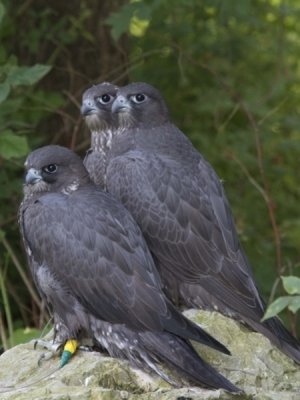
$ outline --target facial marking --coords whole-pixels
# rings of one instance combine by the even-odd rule
[[[69,185],[65,188],[62,189],[61,192],[62,193],[66,195],[70,195],[70,194],[78,189],[79,185],[79,181],[77,179],[75,180]]]

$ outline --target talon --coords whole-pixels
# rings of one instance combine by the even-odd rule
[[[39,368],[41,365],[42,359],[45,358],[45,353],[43,353],[38,359],[38,364]]]
[[[43,353],[38,359],[38,365],[40,368],[42,360],[44,359],[46,360],[51,358],[52,356],[53,358],[53,354],[51,352],[47,353]]]
[[[51,351],[42,354],[39,358],[38,361],[38,366],[41,366],[42,361],[44,360],[48,360],[56,355],[60,353],[60,350],[62,346],[62,343],[59,343],[47,342],[39,339],[34,342],[34,348],[36,351],[37,345],[39,345]]]

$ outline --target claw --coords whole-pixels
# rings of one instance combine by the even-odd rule
[[[41,340],[36,340],[34,344],[34,348],[35,350],[37,345],[40,345],[46,348],[51,351],[42,354],[39,358],[38,361],[38,365],[40,366],[42,361],[44,360],[48,360],[55,356],[56,355],[60,354],[63,345],[64,344],[60,342],[56,343],[48,342]],[[63,348],[62,356],[61,357],[61,362],[59,368],[63,368],[64,364],[65,366],[71,357],[76,351],[78,347],[78,341],[76,340],[68,340],[65,344]]]
[[[42,361],[44,360],[48,360],[55,356],[55,355],[59,355],[63,344],[62,343],[58,343],[48,342],[41,340],[36,340],[34,343],[34,349],[36,350],[37,345],[43,346],[49,350],[51,351],[44,353],[39,357],[38,362],[38,366],[40,366]]]
[[[36,346],[39,345],[44,347],[53,352],[58,352],[62,346],[62,343],[60,342],[57,343],[49,342],[42,340],[39,339],[34,342],[34,348],[36,351]]]
[[[42,360],[47,360],[53,357],[55,355],[51,352],[46,352],[48,353],[44,353],[39,357],[38,361],[38,365],[40,368]]]

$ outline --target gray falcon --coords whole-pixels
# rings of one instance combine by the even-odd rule
[[[199,384],[212,388],[221,388],[234,392],[241,391],[199,357],[188,340],[195,340],[230,355],[226,348],[202,329],[183,316],[167,299],[161,290],[161,282],[150,253],[140,230],[130,213],[109,194],[97,188],[92,182],[80,158],[73,152],[63,147],[51,145],[41,148],[31,153],[25,162],[26,174],[24,189],[24,198],[19,211],[20,227],[32,274],[40,295],[54,312],[56,327],[63,342],[77,340],[79,336],[93,339],[108,351],[111,356],[127,359],[140,368],[149,367],[170,383],[176,385],[157,365],[158,360],[165,362],[176,369],[180,374]]]
[[[112,114],[109,118],[106,111],[106,122],[111,121],[109,129],[109,142],[101,149],[105,149],[103,170],[106,190],[122,203],[136,220],[142,231],[162,279],[165,293],[174,304],[202,308],[208,310],[216,310],[230,317],[241,320],[253,329],[265,335],[288,356],[300,364],[300,344],[288,331],[277,317],[261,322],[266,309],[265,303],[258,291],[250,264],[239,241],[230,207],[222,185],[214,170],[180,130],[172,124],[166,103],[158,90],[145,83],[133,83],[119,89],[112,105]],[[101,120],[103,116],[99,103],[93,108],[98,108],[98,125],[95,117],[92,133],[94,137],[105,138],[106,132]],[[98,167],[95,162],[89,169],[93,180]],[[96,146],[92,145],[92,156],[96,159],[95,153],[100,154]],[[114,115],[118,115],[119,123],[117,129]],[[88,156],[86,161],[90,166],[94,162]]]
[[[87,169],[95,184],[105,190],[106,178],[106,155],[109,149],[113,133],[118,127],[118,116],[111,113],[111,106],[115,99],[116,94],[119,88],[116,86],[107,82],[93,86],[84,92],[82,100],[81,112],[87,125],[91,131],[91,148],[84,162]],[[99,129],[103,133],[99,136]]]

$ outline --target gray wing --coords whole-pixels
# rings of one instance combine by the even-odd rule
[[[251,268],[246,256],[239,242],[229,204],[220,181],[212,168],[201,155],[191,148],[184,154],[184,141],[180,141],[178,150],[170,145],[166,150],[163,143],[159,142],[160,146],[156,151],[130,151],[111,160],[107,172],[107,188],[132,214],[140,226],[165,286],[165,291],[174,303],[182,299],[190,306],[203,307],[210,310],[215,308],[224,313],[243,320],[255,330],[264,334],[289,356],[300,363],[299,344],[278,318],[273,318],[261,323],[266,307],[257,289]]]
[[[210,292],[215,294],[230,305],[235,304],[239,312],[257,319],[257,314],[263,315],[262,305],[255,286],[250,266],[239,243],[229,205],[220,182],[213,170],[204,159],[200,158],[197,164],[197,174],[192,169],[192,173],[182,165],[162,154],[157,155],[139,150],[133,150],[111,160],[107,172],[107,188],[130,212],[138,223],[154,256],[158,261],[157,265],[165,268],[180,281],[192,284],[201,284]],[[189,160],[191,166],[194,160]]]
[[[58,194],[49,194],[32,203],[23,212],[23,234],[35,261],[34,274],[40,290],[44,293],[44,297],[52,297],[51,302],[55,304],[57,300],[53,298],[41,282],[42,271],[44,267],[49,282],[53,282],[53,289],[69,292],[91,313],[97,318],[113,323],[126,323],[130,329],[145,329],[161,331],[162,327],[161,317],[167,315],[168,311],[162,294],[158,289],[159,278],[151,263],[151,256],[147,257],[147,247],[139,237],[136,227],[125,217],[120,219],[114,218],[104,208],[116,211],[116,215],[121,214],[118,209],[114,210],[114,202],[104,201],[100,195],[93,201],[89,195],[85,195],[87,201],[78,203]]]
[[[47,194],[32,202],[22,212],[24,238],[35,261],[34,273],[39,287],[45,298],[48,298],[54,309],[67,326],[71,325],[66,320],[69,314],[75,311],[81,325],[86,327],[85,312],[92,314],[95,318],[116,324],[124,324],[127,328],[138,331],[171,332],[185,338],[198,341],[228,354],[228,350],[215,339],[182,315],[165,297],[161,288],[161,282],[150,253],[139,228],[129,213],[114,199],[109,194],[96,190],[92,187],[77,192],[76,196],[68,196],[57,194]],[[76,303],[75,308],[72,304],[72,298]]]

